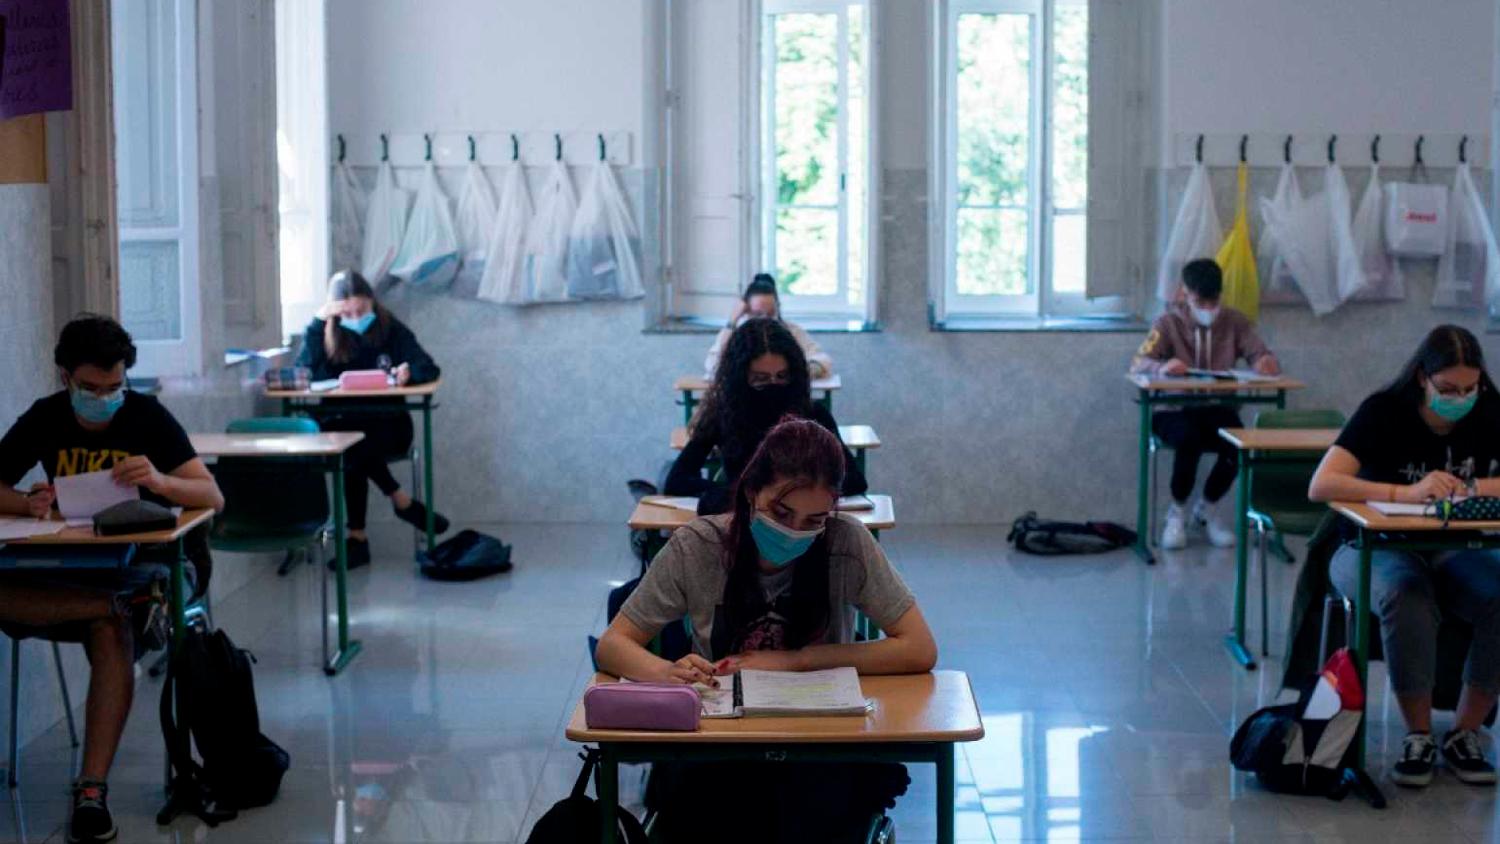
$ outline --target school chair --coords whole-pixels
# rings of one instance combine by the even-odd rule
[[[1256,532],[1257,553],[1261,584],[1261,652],[1268,657],[1268,551],[1286,535],[1307,537],[1313,534],[1327,512],[1326,505],[1308,501],[1307,492],[1315,467],[1309,463],[1260,465],[1254,470],[1250,492],[1250,510],[1246,516]],[[1252,420],[1252,428],[1275,429],[1342,428],[1345,416],[1337,410],[1327,409],[1304,410],[1262,410]]]
[[[12,790],[18,786],[20,689],[20,639],[11,639],[10,700],[8,774],[8,785]],[[71,747],[76,748],[80,746],[62,660],[59,642],[52,640],[51,644],[70,740]]]

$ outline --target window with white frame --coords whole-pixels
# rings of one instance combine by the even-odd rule
[[[1085,296],[1087,230],[1089,93],[1089,11],[1087,0],[946,0],[936,14],[938,92],[934,105],[934,194],[937,198],[934,243],[943,245],[934,262],[936,311],[940,319],[969,316],[1048,317],[1106,313],[1119,306],[1112,298],[1090,302]]]

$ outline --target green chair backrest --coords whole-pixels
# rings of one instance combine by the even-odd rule
[[[317,433],[321,430],[316,421],[306,417],[255,417],[232,420],[226,428],[227,433],[236,434]]]
[[[317,461],[293,459],[222,458],[213,465],[213,471],[225,498],[225,510],[215,521],[214,534],[224,536],[313,534],[329,520],[329,506],[324,470]],[[319,426],[314,420],[301,417],[258,417],[234,420],[226,427],[229,434],[319,433]]]
[[[1254,472],[1251,493],[1251,507],[1271,517],[1287,533],[1307,533],[1311,530],[1301,530],[1302,525],[1314,524],[1325,510],[1325,506],[1308,501],[1307,491],[1315,466],[1310,465],[1268,465],[1257,467]],[[1265,410],[1258,413],[1252,423],[1252,427],[1274,429],[1341,428],[1346,420],[1341,411],[1329,409],[1307,410]],[[1309,456],[1320,457],[1321,453]],[[1302,518],[1288,518],[1295,515]]]

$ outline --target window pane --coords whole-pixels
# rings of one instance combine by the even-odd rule
[[[866,19],[863,4],[852,4],[847,7],[846,23],[848,44],[846,113],[847,135],[846,165],[847,263],[847,296],[850,304],[857,307],[865,302],[865,230],[868,195],[867,184],[868,95],[866,81]]]
[[[957,22],[957,187],[959,205],[1026,204],[1029,161],[1031,17],[1025,14],[961,14]]]
[[[1054,69],[1052,113],[1054,206],[1063,209],[1082,209],[1086,206],[1087,192],[1088,21],[1086,5],[1058,4],[1053,21]]]
[[[774,57],[773,77],[775,112],[775,186],[778,204],[802,204],[833,205],[837,200],[838,172],[837,138],[838,118],[838,16],[834,14],[786,14],[773,16]]]
[[[960,208],[957,213],[956,285],[959,295],[1019,295],[1031,292],[1028,282],[1028,214],[1022,210],[1002,209],[998,210]]]
[[[1086,217],[1083,213],[1053,215],[1052,260],[1052,289],[1059,293],[1083,294],[1085,287],[1086,246]]]
[[[776,245],[777,265],[775,272],[781,290],[792,295],[834,295],[837,291],[838,251],[838,211],[819,209],[779,209],[776,216]]]
[[[182,336],[179,267],[179,244],[174,241],[134,241],[120,244],[120,288],[121,322],[137,341],[179,340]]]

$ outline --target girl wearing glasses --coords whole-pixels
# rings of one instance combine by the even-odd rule
[[[828,409],[811,401],[807,361],[796,339],[779,321],[767,318],[750,318],[732,334],[714,376],[713,383],[690,430],[690,439],[670,470],[665,483],[666,495],[699,497],[699,514],[725,513],[731,506],[728,493],[767,431],[784,415],[790,414],[815,421],[838,437],[838,426]],[[867,484],[848,448],[842,448],[846,463],[842,490],[844,495],[859,495],[867,491]],[[713,449],[718,448],[723,466],[721,478],[705,479],[702,470]]]
[[[1431,782],[1439,748],[1448,767],[1465,783],[1487,785],[1496,782],[1495,769],[1484,757],[1478,731],[1500,692],[1500,554],[1487,549],[1432,552],[1378,550],[1373,554],[1371,589],[1393,690],[1408,729],[1392,778],[1399,785],[1418,788]],[[1474,335],[1464,328],[1447,324],[1431,331],[1393,384],[1364,400],[1323,459],[1312,480],[1308,497],[1314,501],[1387,501],[1419,504],[1465,495],[1500,495],[1500,399],[1484,366],[1482,349]],[[1437,743],[1432,734],[1432,694],[1436,673],[1439,622],[1444,616],[1458,619],[1473,627],[1473,640],[1466,659],[1463,690],[1452,729]],[[1348,542],[1334,554],[1330,575],[1343,595],[1354,595],[1359,580],[1359,552]],[[1354,539],[1352,526],[1345,525],[1346,540]]]

